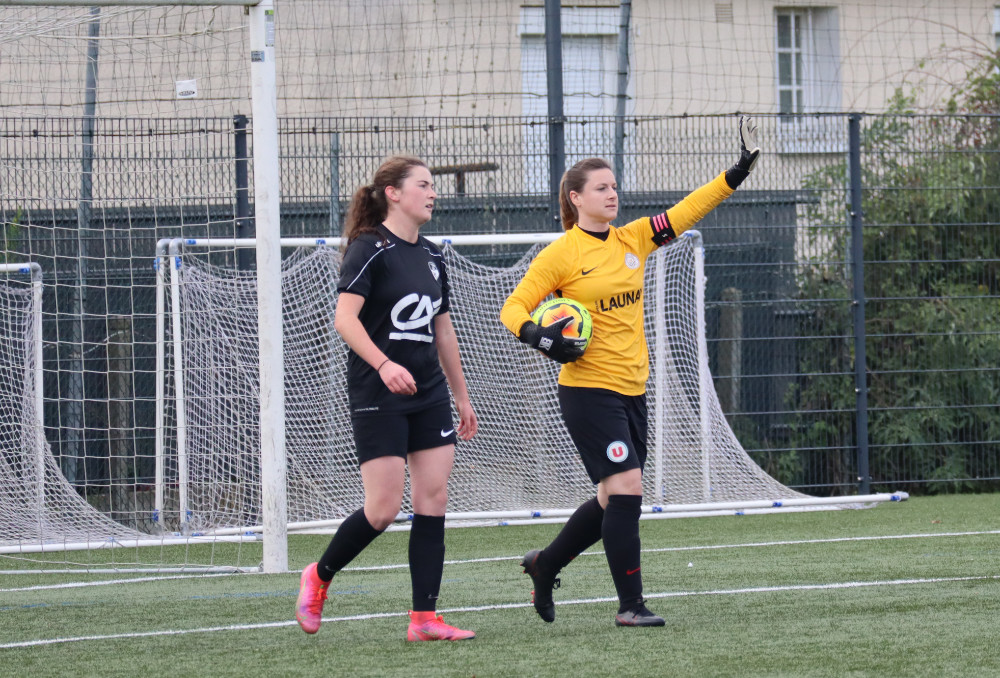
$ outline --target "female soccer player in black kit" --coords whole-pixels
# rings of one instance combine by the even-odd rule
[[[645,260],[652,251],[679,236],[730,195],[747,176],[760,155],[753,119],[741,117],[739,124],[740,160],[732,167],[664,213],[639,219],[618,228],[611,225],[619,210],[616,180],[607,162],[596,157],[579,162],[563,175],[560,190],[561,219],[566,233],[540,252],[502,308],[501,321],[523,342],[565,365],[559,375],[558,397],[564,420],[598,495],[580,506],[548,547],[528,552],[521,563],[534,584],[533,601],[537,613],[548,623],[556,619],[552,591],[559,583],[558,574],[572,559],[602,538],[620,606],[614,623],[620,626],[663,626],[664,619],[647,610],[642,593],[639,527],[642,496],[642,474],[646,458],[647,424],[645,385],[650,372],[644,331],[642,293]],[[592,341],[584,354],[582,340],[562,336],[562,328],[570,318],[543,328],[531,321],[530,312],[552,292],[579,301],[589,309],[593,322]]]
[[[354,437],[365,495],[364,506],[343,522],[320,560],[304,568],[295,616],[306,633],[317,633],[330,580],[394,521],[401,507],[407,465],[409,469],[414,516],[410,533],[409,554],[413,603],[407,635],[409,641],[470,639],[476,634],[447,625],[435,611],[443,571],[445,514],[448,479],[453,465],[456,435],[468,441],[477,432],[477,420],[464,379],[455,332],[449,314],[449,284],[440,249],[418,234],[421,226],[430,220],[436,196],[430,171],[418,157],[392,156],[379,167],[371,184],[355,191],[345,221],[346,250],[343,258],[334,326],[349,347],[347,381]],[[459,418],[457,429],[452,420],[448,385],[454,395]]]

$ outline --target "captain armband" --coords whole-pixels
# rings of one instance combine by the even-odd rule
[[[653,233],[652,240],[656,246],[660,246],[675,239],[676,234],[665,212],[650,218],[651,225]]]

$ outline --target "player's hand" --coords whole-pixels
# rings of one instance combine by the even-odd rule
[[[402,395],[414,395],[417,391],[415,381],[409,371],[401,365],[390,360],[387,360],[378,371],[379,375],[386,386],[392,393]]]
[[[739,123],[740,158],[736,166],[744,170],[748,173],[752,171],[759,158],[761,149],[757,142],[757,125],[755,120],[750,115],[744,116],[741,115]]]
[[[746,116],[740,115],[738,131],[740,147],[740,158],[725,174],[726,181],[730,188],[735,189],[745,180],[756,164],[759,158],[761,150],[757,142],[757,125],[752,116]]]
[[[547,356],[563,364],[574,361],[582,356],[587,344],[584,339],[564,336],[562,332],[563,328],[574,320],[571,316],[559,320],[547,326],[542,327],[532,321],[527,322],[520,328],[519,339],[533,348],[537,349]]]
[[[463,403],[458,401],[456,404],[460,420],[457,429],[458,436],[463,440],[471,440],[477,432],[478,428],[478,423],[476,414],[470,402],[466,401]]]

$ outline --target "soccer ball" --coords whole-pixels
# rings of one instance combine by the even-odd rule
[[[574,319],[569,323],[563,328],[563,336],[578,337],[584,339],[588,347],[592,337],[592,318],[586,307],[574,300],[567,298],[555,298],[541,304],[532,314],[532,320],[540,326],[545,327],[568,316]]]

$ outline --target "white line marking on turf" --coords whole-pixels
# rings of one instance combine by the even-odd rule
[[[945,533],[929,533],[897,535],[850,537],[746,543],[655,548],[643,548],[642,553],[660,553],[745,548],[754,548],[779,546],[889,540],[927,538],[995,535],[1000,534],[1000,530]],[[475,559],[444,561],[446,565],[507,561],[524,557],[519,555]],[[347,568],[343,571],[376,571],[409,568],[407,563],[376,566],[362,566]],[[605,555],[603,550],[581,552],[580,556],[597,555]]]
[[[686,546],[642,549],[642,553],[663,553],[745,548],[756,548],[780,546],[853,542],[927,538],[995,535],[1000,534],[1000,530],[942,533],[927,533],[896,535],[833,538],[711,545]],[[0,593],[35,591],[68,588],[115,585],[177,579],[217,577],[240,575],[248,576],[261,573],[243,573],[235,572],[166,576],[156,576],[88,582],[72,582],[16,588],[0,589]],[[518,555],[456,560],[446,560],[444,565],[459,565],[517,560],[524,556]],[[408,563],[373,566],[359,566],[344,568],[345,572],[382,571],[409,568]],[[603,550],[582,552],[580,556],[605,555]]]
[[[740,548],[763,547],[793,545],[816,544],[871,541],[911,539],[924,538],[995,535],[1000,534],[1000,530],[991,530],[989,531],[979,531],[944,533],[926,533],[918,534],[851,537],[763,542],[753,543],[659,548],[643,549],[643,552],[653,553]]]
[[[867,582],[848,582],[825,584],[776,586],[702,591],[668,592],[644,594],[649,599],[676,598],[715,595],[730,595],[798,591],[834,590],[870,587],[1000,580],[1000,575],[918,579],[905,579]],[[11,649],[90,641],[172,636],[229,631],[242,631],[296,626],[296,620],[262,623],[207,627],[191,629],[173,629],[154,631],[30,640],[0,644],[0,649]],[[532,603],[508,603],[477,606],[458,607],[440,610],[440,614],[530,608]],[[326,618],[322,619],[324,623],[358,621],[406,616],[406,612],[383,612]],[[560,601],[558,606],[605,603],[618,601],[616,597],[595,598]]]
[[[42,590],[52,590],[98,586],[117,585],[140,582],[163,581],[186,579],[196,579],[232,576],[237,573],[235,572],[221,573],[190,575],[152,576],[110,580],[103,580],[96,582],[71,582],[47,585],[40,585],[16,588],[0,589],[0,593],[35,591]]]

